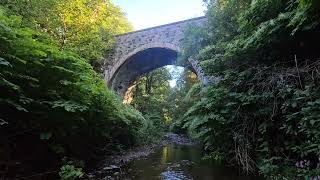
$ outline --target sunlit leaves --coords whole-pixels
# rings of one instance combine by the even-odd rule
[[[99,74],[94,71],[92,67],[87,61],[76,54],[68,51],[61,51],[55,44],[49,36],[44,33],[27,28],[21,23],[21,17],[11,16],[4,12],[0,5],[0,87],[1,91],[0,96],[0,124],[2,129],[0,130],[1,137],[8,137],[17,132],[23,132],[14,140],[11,143],[19,144],[21,137],[31,145],[35,141],[33,137],[29,138],[24,136],[24,132],[30,132],[31,135],[46,141],[53,151],[59,154],[72,151],[76,142],[70,140],[75,138],[81,138],[81,141],[105,146],[105,139],[116,139],[121,133],[126,134],[126,141],[118,142],[127,145],[131,145],[137,142],[138,131],[142,127],[145,120],[138,111],[121,103],[120,98],[118,97],[106,87],[104,81]],[[41,17],[25,15],[24,19],[31,19],[35,20]],[[9,148],[8,153],[15,152],[14,145],[13,148]],[[18,3],[21,1],[5,1],[9,3]],[[1,144],[8,144],[8,142],[1,140]],[[35,3],[40,1],[34,0]],[[20,8],[25,5],[21,4]],[[40,18],[48,18],[44,16]]]
[[[56,42],[52,41],[53,44],[58,44],[60,50],[70,50],[77,53],[88,60],[92,64],[96,66],[104,60],[106,56],[106,52],[110,50],[113,46],[113,35],[129,32],[132,28],[124,14],[119,7],[115,6],[110,0],[35,0],[28,2],[16,0],[13,1],[5,0],[0,3],[3,4],[13,12],[19,15],[23,16],[23,24],[28,26],[34,29],[39,30],[48,34],[56,40]],[[32,50],[35,55],[46,55],[38,49]],[[14,24],[21,24],[21,17],[20,22],[18,21]],[[95,70],[100,70],[97,66]],[[28,31],[21,31],[25,33]]]

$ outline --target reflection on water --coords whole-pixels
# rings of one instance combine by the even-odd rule
[[[162,154],[161,159],[161,164],[165,164],[167,162],[168,154],[168,146],[164,146],[166,147],[163,147],[161,154]]]
[[[130,172],[124,177],[122,179],[152,180],[158,179],[169,180],[236,180],[258,180],[258,177],[243,176],[235,169],[223,166],[223,165],[203,160],[201,160],[202,155],[203,156],[201,148],[197,146],[192,146],[176,145],[172,144],[164,147],[159,151],[144,159],[135,160],[130,164],[128,168]]]

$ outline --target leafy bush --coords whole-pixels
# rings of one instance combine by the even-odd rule
[[[76,168],[72,165],[66,165],[62,166],[60,170],[59,175],[61,178],[61,180],[74,180],[80,178],[84,175],[81,168]]]
[[[213,159],[223,159],[234,165],[240,166],[245,172],[260,173],[271,179],[285,179],[310,178],[319,176],[320,138],[319,108],[318,103],[320,98],[319,49],[316,43],[320,40],[319,31],[319,2],[312,0],[301,1],[297,0],[288,1],[264,0],[243,1],[229,0],[221,1],[208,1],[208,25],[199,33],[186,34],[186,35],[203,37],[205,42],[200,51],[196,53],[187,51],[193,46],[186,43],[185,51],[198,59],[206,74],[220,78],[220,82],[202,88],[199,101],[184,115],[181,125],[193,135],[203,140],[205,148]],[[204,31],[206,36],[201,35]]]
[[[127,32],[132,29],[126,17],[119,7],[114,5],[111,1],[99,0],[35,0],[26,2],[22,0],[1,0],[0,4],[11,10],[9,12],[23,17],[22,24],[35,30],[47,33],[55,42],[60,49],[69,50],[76,53],[80,56],[84,58],[93,65],[97,66],[102,64],[108,52],[112,49],[114,41],[112,36]],[[95,70],[100,70],[101,67],[96,67]]]
[[[145,120],[139,112],[121,102],[120,98],[107,88],[103,79],[97,74],[86,60],[71,52],[61,51],[46,34],[36,32],[23,26],[21,16],[7,15],[3,8],[0,8],[0,108],[1,129],[0,133],[1,139],[0,148],[5,150],[1,154],[1,159],[7,161],[17,160],[21,163],[21,167],[28,167],[32,168],[29,173],[38,168],[60,167],[58,159],[67,156],[86,160],[86,162],[92,161],[108,142],[113,142],[127,146],[135,144],[137,140],[137,134]],[[19,156],[29,156],[30,161],[20,161]],[[41,163],[48,157],[52,157],[52,161],[46,161],[43,167]]]

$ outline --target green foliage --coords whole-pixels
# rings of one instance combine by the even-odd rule
[[[165,131],[172,130],[177,132],[184,133],[185,130],[180,128],[180,124],[181,116],[191,105],[194,102],[190,100],[185,100],[185,96],[190,88],[196,83],[198,83],[198,80],[196,74],[185,68],[181,73],[181,69],[175,72],[170,72],[167,67],[163,67],[165,68],[160,68],[148,74],[141,78],[135,83],[131,93],[132,94],[131,98],[132,98],[131,104],[135,107],[141,112],[142,112],[147,121],[147,122],[142,131],[152,135],[151,137],[160,137]],[[169,82],[172,78],[176,80],[176,86],[170,88]],[[145,141],[149,142],[153,139],[152,139],[150,139]],[[193,98],[197,98],[194,95]]]
[[[150,142],[157,139],[161,137],[165,130],[167,125],[170,123],[171,119],[170,115],[168,112],[168,103],[166,99],[170,90],[169,81],[171,78],[169,71],[165,68],[159,68],[145,75],[135,82],[129,94],[132,96],[128,97],[133,100],[129,103],[143,114],[147,121],[144,125],[140,132],[142,137],[143,135],[148,139],[142,140],[145,142]]]
[[[72,165],[66,165],[62,166],[60,170],[59,175],[61,178],[61,180],[74,180],[80,178],[84,175],[81,168],[76,168]]]
[[[187,69],[184,69],[184,70],[180,75],[177,80],[177,84],[176,85],[171,91],[167,99],[168,103],[168,108],[173,120],[171,127],[171,130],[175,131],[179,133],[186,133],[186,129],[182,129],[183,120],[182,115],[198,100],[199,96],[199,92],[201,88],[201,84],[198,79],[195,73],[194,73]]]
[[[126,146],[134,145],[138,140],[137,135],[145,120],[140,113],[131,107],[124,105],[116,95],[106,87],[104,80],[93,69],[87,61],[74,53],[60,50],[45,33],[35,31],[24,26],[22,17],[6,13],[0,5],[0,110],[1,129],[0,134],[1,138],[0,149],[5,149],[6,153],[1,154],[2,160],[9,161],[16,158],[19,149],[29,152],[38,152],[55,154],[57,159],[67,156],[92,161],[97,153],[101,153],[99,149],[107,142],[112,142]],[[69,179],[80,175],[79,170],[66,167],[62,169],[62,178]],[[41,160],[42,156],[25,153],[31,159]],[[49,169],[57,166],[57,162],[45,162]],[[21,167],[34,167],[28,162],[22,161]]]
[[[8,8],[15,14],[23,17],[22,22],[25,25],[33,29],[47,33],[54,39],[60,50],[65,50],[72,51],[79,54],[82,57],[88,60],[88,62],[95,66],[96,70],[100,71],[99,67],[105,58],[107,52],[111,50],[113,45],[113,35],[127,32],[133,28],[129,24],[127,19],[121,9],[113,4],[110,0],[34,0],[30,1],[22,0],[3,0],[0,3]]]
[[[139,129],[137,137],[138,137],[140,145],[141,144],[154,143],[159,141],[164,134],[166,130],[165,128],[166,128],[165,124],[163,120],[163,115],[162,117],[160,113],[156,114],[148,114],[144,115],[145,119],[143,126]]]
[[[320,75],[318,71],[320,65],[318,59],[320,55],[317,43],[319,39],[319,2],[312,0],[301,1],[297,0],[284,1],[268,0],[238,1],[232,0],[221,0],[217,1],[207,1],[208,7],[208,26],[198,32],[205,32],[204,36],[199,33],[185,34],[191,39],[200,37],[204,38],[202,46],[198,52],[191,51],[193,44],[185,43],[185,56],[197,57],[206,74],[222,79],[217,83],[201,89],[200,96],[184,116],[179,125],[188,130],[190,134],[202,140],[208,153],[209,158],[222,159],[240,167],[246,172],[259,173],[271,179],[308,179],[319,176],[320,138],[319,123]]]

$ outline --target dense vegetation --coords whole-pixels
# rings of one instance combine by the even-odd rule
[[[218,77],[220,82],[200,88],[195,86],[189,94],[193,94],[197,98],[189,99],[195,103],[179,122],[184,129],[194,136],[204,141],[209,158],[225,161],[231,164],[239,166],[247,173],[260,173],[269,179],[307,179],[320,176],[320,85],[320,50],[318,45],[320,38],[320,5],[318,0],[220,0],[212,1],[208,0],[207,5],[208,26],[201,28],[190,28],[186,34],[183,57],[193,56],[198,59],[207,76]]]
[[[168,84],[172,77],[167,68],[161,68],[142,77],[137,81],[132,90],[132,99],[131,106],[123,104],[118,96],[107,89],[104,81],[99,73],[102,60],[112,48],[114,35],[125,32],[131,29],[125,17],[119,8],[107,1],[101,0],[35,0],[31,1],[11,0],[0,1],[0,86],[1,90],[0,99],[0,160],[1,172],[4,177],[34,179],[54,179],[60,176],[63,179],[74,179],[84,176],[83,170],[87,170],[90,165],[103,156],[131,146],[146,143],[152,143],[167,131],[173,120],[179,116],[176,112],[185,112],[188,106],[180,100],[196,80],[196,76],[189,71],[184,71],[176,87],[172,89]]]
[[[152,137],[158,137],[167,129],[166,127],[171,119],[168,113],[168,105],[166,99],[170,90],[169,80],[171,79],[171,75],[167,68],[159,68],[154,71],[147,74],[142,77],[135,83],[131,93],[132,93],[132,100],[131,105],[141,112],[148,121],[150,123],[148,133]]]
[[[0,4],[10,9],[9,13],[20,15],[22,20],[22,25],[29,27],[39,32],[43,32],[51,36],[56,46],[61,50],[69,50],[78,54],[87,60],[90,64],[94,66],[95,70],[99,71],[105,56],[113,47],[113,35],[120,34],[132,30],[131,26],[126,18],[120,8],[112,4],[110,0],[31,0],[1,0]]]
[[[169,129],[181,132],[187,132],[193,137],[203,141],[205,149],[208,153],[207,157],[241,167],[247,173],[261,174],[270,179],[309,179],[320,175],[320,49],[318,45],[320,38],[320,1],[313,0],[206,0],[208,24],[201,28],[190,27],[185,34],[181,59],[186,65],[188,56],[198,59],[207,76],[220,79],[217,83],[203,86],[191,71],[185,69],[178,78],[177,85],[173,89],[168,83],[173,78],[167,68],[161,68],[142,77],[132,87],[128,101],[132,106],[123,104],[119,98],[107,88],[100,74],[102,60],[112,48],[114,35],[129,31],[131,27],[120,9],[107,0],[1,0],[0,6],[0,170],[6,177],[32,179],[74,179],[84,176],[83,169],[103,155],[142,143],[150,143]]]
[[[140,143],[147,125],[145,118],[136,110],[122,103],[118,97],[106,88],[105,82],[89,63],[99,59],[108,49],[104,44],[112,44],[111,35],[130,28],[124,22],[123,26],[116,20],[124,17],[117,8],[109,4],[112,12],[107,12],[102,3],[111,2],[98,0],[86,1],[32,1],[32,5],[23,1],[13,1],[1,1],[0,12],[0,117],[0,162],[2,175],[13,178],[20,177],[27,179],[51,179],[59,174],[64,179],[72,179],[83,176],[81,169],[93,161],[97,160],[97,156],[108,153],[113,150]],[[88,14],[76,14],[77,11],[68,11],[72,8],[83,8],[89,12],[99,13],[100,12],[112,17],[99,16],[101,21],[94,26],[92,21],[86,22],[78,21],[77,18],[81,19]],[[66,22],[62,23],[60,18],[52,15],[59,10],[59,15],[66,17]],[[66,36],[62,45],[61,43],[61,35]],[[60,31],[67,26],[68,31]],[[95,8],[95,5],[101,5],[100,9]],[[99,36],[105,34],[109,37]]]
[[[181,114],[184,114],[191,105],[183,100],[185,95],[193,85],[198,82],[198,80],[195,74],[189,70],[180,68],[175,71],[176,67],[162,67],[151,72],[138,79],[133,85],[130,91],[130,97],[131,101],[127,103],[129,103],[143,114],[143,115],[147,120],[149,124],[147,131],[150,137],[160,137],[166,132],[173,128],[179,130],[179,125],[175,125],[176,121],[181,117]],[[173,87],[170,86],[170,81],[174,79],[176,80],[176,85]],[[149,142],[157,140],[154,138],[149,139],[144,140]]]

